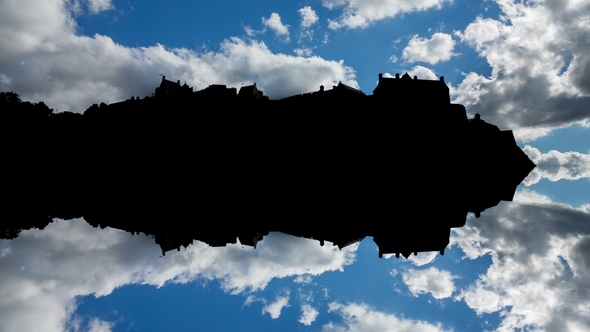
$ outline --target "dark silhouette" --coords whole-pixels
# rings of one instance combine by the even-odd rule
[[[449,241],[450,228],[464,226],[468,211],[477,215],[504,200],[511,201],[516,187],[535,166],[516,144],[511,131],[503,131],[479,118],[468,119],[464,106],[450,103],[449,90],[443,80],[420,80],[407,75],[385,78],[380,73],[378,85],[371,96],[342,83],[326,91],[322,85],[318,91],[271,101],[254,85],[242,87],[239,92],[224,85],[213,85],[194,93],[191,87],[163,79],[153,97],[135,98],[109,105],[92,105],[82,114],[54,113],[42,103],[24,106],[16,94],[2,93],[2,129],[6,162],[4,191],[11,194],[3,202],[0,238],[15,238],[21,229],[42,228],[55,218],[68,219],[82,217],[94,227],[108,227],[154,235],[163,252],[191,244],[196,239],[217,247],[236,242],[253,246],[272,230],[334,243],[341,248],[371,235],[379,247],[379,255],[390,253],[407,257],[411,252],[438,251],[442,254]]]

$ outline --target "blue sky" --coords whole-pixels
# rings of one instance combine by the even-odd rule
[[[0,91],[15,91],[25,101],[42,101],[58,111],[82,112],[93,103],[112,102],[152,94],[163,73],[168,79],[184,81],[198,90],[217,83],[236,87],[254,82],[273,99],[337,84],[340,80],[371,95],[379,73],[409,73],[425,80],[444,76],[455,102],[465,105],[470,116],[479,112],[486,121],[514,131],[519,145],[538,166],[519,187],[514,199],[483,212],[479,220],[469,215],[466,226],[454,231],[444,257],[433,252],[406,259],[379,259],[371,237],[341,251],[329,245],[272,232],[254,249],[237,245],[214,249],[197,242],[185,250],[161,256],[154,239],[143,235],[134,236],[114,229],[93,229],[82,220],[58,221],[41,230],[24,231],[15,241],[0,240],[0,331],[158,331],[165,330],[416,331],[517,330],[584,331],[590,329],[590,194],[590,2],[577,0],[552,1],[338,0],[296,1],[224,1],[0,0]]]

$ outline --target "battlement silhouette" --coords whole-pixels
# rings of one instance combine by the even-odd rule
[[[464,105],[450,103],[449,91],[444,80],[421,80],[406,74],[400,77],[379,77],[378,85],[370,96],[341,82],[334,87],[271,101],[255,84],[237,89],[215,84],[196,92],[185,83],[169,81],[164,76],[153,97],[91,106],[83,114],[51,113],[5,121],[4,135],[18,141],[5,155],[5,160],[13,160],[4,175],[8,180],[4,190],[13,193],[5,203],[2,229],[3,237],[14,238],[20,229],[43,227],[54,218],[68,219],[82,217],[94,227],[112,227],[135,233],[152,234],[164,252],[186,246],[196,239],[217,247],[236,242],[253,246],[272,230],[332,243],[342,248],[371,235],[379,248],[379,254],[405,255],[425,251],[443,252],[449,241],[450,228],[463,226],[470,211],[477,216],[502,200],[511,201],[518,185],[535,166],[516,144],[512,132],[487,123],[479,115],[469,120]]]

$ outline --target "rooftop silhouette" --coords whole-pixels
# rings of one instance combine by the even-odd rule
[[[15,238],[21,229],[42,228],[55,218],[68,219],[82,217],[94,227],[108,227],[154,235],[163,252],[190,245],[195,239],[216,247],[235,242],[253,246],[272,230],[345,246],[371,235],[379,248],[379,254],[407,255],[425,251],[443,252],[449,241],[450,228],[464,226],[468,213],[479,214],[502,201],[511,201],[518,185],[535,166],[517,145],[512,132],[485,122],[479,115],[468,120],[464,105],[450,103],[449,90],[444,80],[420,80],[407,74],[379,78],[378,85],[370,96],[341,82],[327,90],[322,86],[317,91],[272,101],[254,84],[237,89],[215,84],[196,92],[185,83],[167,81],[164,75],[153,97],[135,98],[112,104],[91,105],[84,113],[53,113],[46,105],[22,103],[16,94],[3,93],[1,100],[4,142],[16,142],[7,147],[3,160],[12,160],[4,175],[7,182],[4,191],[13,193],[4,203],[0,237]]]

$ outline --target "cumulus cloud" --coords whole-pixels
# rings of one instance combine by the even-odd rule
[[[488,289],[479,282],[462,291],[460,295],[456,297],[456,300],[464,300],[468,306],[472,309],[479,315],[492,313],[500,311],[505,306],[502,302],[502,297],[498,293]]]
[[[323,6],[330,9],[342,8],[342,15],[336,20],[329,20],[329,28],[336,30],[342,28],[364,28],[376,21],[395,17],[402,14],[435,8],[440,9],[445,2],[453,2],[450,0],[425,0],[407,1],[391,0],[375,1],[353,0],[322,0]]]
[[[93,103],[121,101],[130,97],[150,95],[159,83],[159,74],[164,73],[169,79],[185,81],[198,90],[217,83],[240,87],[242,83],[251,83],[255,76],[257,85],[271,98],[280,98],[295,94],[316,90],[319,85],[330,86],[342,82],[358,88],[354,70],[340,61],[331,61],[316,57],[300,57],[274,53],[262,42],[237,38],[229,38],[223,41],[217,51],[199,52],[183,48],[169,49],[162,45],[132,48],[117,44],[109,36],[97,35],[90,37],[77,34],[75,21],[62,0],[43,1],[39,0],[24,0],[5,4],[0,15],[0,91],[13,91],[19,94],[23,100],[43,101],[49,106],[60,111],[82,112]]]
[[[306,6],[298,10],[299,15],[300,13],[301,19],[301,27],[306,28],[308,28],[319,20],[319,18],[315,11],[309,6]]]
[[[417,65],[412,68],[412,69],[408,71],[408,73],[411,77],[416,76],[420,79],[434,80],[438,80],[440,78],[438,78],[433,70],[422,66]]]
[[[416,62],[425,62],[433,65],[440,62],[449,60],[454,55],[453,50],[456,42],[453,40],[451,35],[437,32],[429,39],[417,37],[419,35],[414,35],[402,52],[402,59],[403,59],[411,63]]]
[[[497,0],[501,13],[497,19],[479,17],[462,31],[457,31],[456,36],[472,47],[488,62],[492,69],[491,75],[487,77],[473,72],[466,73],[462,82],[452,90],[456,102],[464,104],[471,114],[480,113],[485,120],[497,125],[502,129],[515,129],[516,138],[525,141],[547,134],[554,128],[565,127],[590,117],[590,78],[590,25],[588,21],[589,3],[575,0],[534,2]]]
[[[311,276],[342,269],[353,262],[357,246],[348,247],[341,250],[328,244],[322,247],[315,241],[294,237],[279,233],[270,233],[255,249],[238,245],[216,248],[197,242],[181,252],[171,252],[163,258],[157,258],[162,253],[152,238],[144,235],[133,236],[128,233],[114,229],[94,229],[82,220],[60,221],[49,224],[44,230],[24,230],[16,240],[0,240],[0,327],[4,331],[38,331],[42,327],[47,331],[63,331],[71,320],[76,308],[76,296],[102,296],[108,295],[116,288],[131,284],[143,284],[161,287],[168,283],[186,283],[198,280],[218,280],[223,291],[234,294],[254,292],[264,289],[272,279],[304,275]],[[253,297],[246,300],[245,305],[258,300]],[[274,316],[278,304],[268,310]]]
[[[277,296],[274,302],[271,302],[271,303],[264,306],[262,310],[262,313],[269,313],[272,319],[276,319],[280,317],[281,312],[284,307],[288,307],[289,297],[288,293],[287,295],[281,296]]]
[[[319,313],[315,308],[308,304],[303,304],[301,307],[301,315],[298,321],[303,324],[308,326],[312,324],[316,319]]]
[[[406,71],[411,77],[415,76],[419,79],[432,80],[436,80],[440,79],[438,78],[433,70],[423,66],[417,65]],[[383,77],[390,78],[392,78],[396,76],[390,73],[386,72],[384,74],[383,72]],[[402,73],[397,73],[401,75],[405,71],[402,71]],[[376,84],[378,83],[376,80]]]
[[[417,266],[422,266],[430,263],[433,262],[438,255],[438,252],[419,252],[416,256],[412,255],[408,258],[408,260]]]
[[[547,197],[526,190],[516,192],[513,202],[504,202],[484,213],[479,219],[468,217],[466,226],[453,230],[450,244],[459,246],[465,253],[465,259],[474,259],[486,255],[490,257],[492,262],[488,270],[469,286],[461,290],[455,300],[462,300],[478,314],[500,312],[501,321],[498,331],[529,330],[571,331],[575,326],[580,330],[590,330],[589,300],[590,285],[590,215],[587,210],[576,209],[568,205],[553,202]]]
[[[284,37],[284,40],[287,41],[289,40],[289,25],[284,25],[281,21],[280,15],[276,13],[271,13],[270,17],[268,19],[262,18],[262,22],[264,26],[269,28],[274,31],[276,36],[279,37]]]
[[[421,270],[409,269],[406,271],[402,272],[402,277],[403,281],[408,287],[411,293],[416,297],[421,294],[431,293],[432,296],[437,299],[441,299],[450,297],[455,289],[453,281],[456,277],[452,276],[450,272],[432,267],[427,269]]]
[[[365,304],[347,303],[349,304],[341,304],[337,302],[333,302],[329,304],[329,312],[334,312],[342,317],[344,321],[344,325],[339,325],[331,322],[323,326],[322,332],[342,332],[347,331],[372,332],[391,331],[408,332],[412,331],[431,332],[447,331],[440,323],[434,324],[427,322],[397,316],[393,314],[378,311]]]
[[[537,166],[523,181],[526,186],[529,186],[538,183],[543,177],[552,181],[558,181],[563,179],[568,180],[578,180],[584,178],[590,178],[590,154],[585,154],[573,151],[569,152],[560,152],[553,149],[547,153],[541,153],[538,149],[526,144],[523,150]]]

